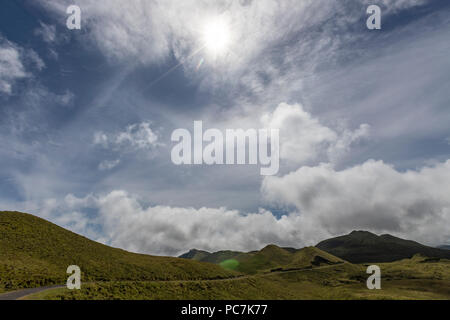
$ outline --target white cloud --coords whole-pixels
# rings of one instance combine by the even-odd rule
[[[111,245],[142,253],[176,255],[191,248],[198,248],[212,251],[226,249],[241,250],[245,251],[259,249],[268,244],[273,243],[284,246],[300,247],[314,244],[328,237],[344,234],[356,229],[363,229],[378,233],[388,233],[432,245],[447,243],[450,239],[450,197],[450,165],[450,161],[416,171],[399,172],[382,162],[371,161],[342,171],[335,171],[329,164],[315,167],[305,167],[283,177],[269,177],[264,180],[262,191],[267,201],[291,208],[290,213],[278,218],[270,212],[262,209],[258,212],[245,214],[224,208],[188,208],[164,206],[145,206],[142,200],[124,191],[117,190],[104,195],[90,195],[82,199],[69,194],[61,203],[50,202],[43,206],[47,217],[69,214],[68,218],[60,217],[55,221],[68,222],[68,226],[74,225],[73,216],[80,217],[82,224],[101,224],[103,232],[90,235],[95,238],[102,239]],[[87,208],[95,208],[99,213],[93,221],[85,221],[86,217],[78,215]]]
[[[283,245],[302,246],[306,244],[311,245],[320,240],[321,234],[302,222],[302,217],[296,214],[277,218],[270,212],[263,210],[257,213],[243,214],[238,211],[224,208],[199,208],[201,209],[161,206],[144,206],[140,200],[124,191],[117,190],[105,195],[90,195],[84,198],[78,198],[72,195],[67,195],[61,202],[52,199],[33,207],[34,212],[38,212],[42,216],[62,226],[84,234],[88,233],[91,238],[100,239],[110,245],[127,249],[136,252],[166,255],[178,255],[194,247],[208,250],[233,249],[246,251],[260,249],[270,243],[277,243]],[[93,219],[82,213],[88,208],[97,209],[99,214]],[[94,232],[92,226],[96,224],[101,225],[102,232]]]
[[[126,127],[125,131],[120,132],[113,134],[109,134],[99,131],[94,134],[93,143],[97,145],[100,145],[105,148],[111,147],[115,150],[133,149],[134,150],[148,150],[161,145],[158,141],[158,136],[150,127],[150,122],[143,122],[141,123],[132,124]]]
[[[22,62],[21,57],[20,48],[14,44],[3,38],[2,38],[0,34],[0,93],[8,94],[12,94],[12,86],[15,81],[28,77],[28,75]]]
[[[121,132],[116,136],[115,143],[119,145],[125,144],[130,145],[138,149],[148,149],[157,145],[158,136],[154,133],[150,127],[150,123],[146,122],[141,122],[143,123],[129,125],[124,132]]]
[[[110,170],[114,168],[120,163],[120,159],[115,159],[117,160],[105,160],[100,163],[98,168],[103,171],[106,170]]]
[[[73,102],[75,98],[75,96],[71,91],[67,90],[62,94],[60,95],[55,95],[55,99],[57,102],[59,104],[63,106],[70,106]]]
[[[271,128],[276,128],[280,129],[280,157],[294,162],[299,163],[316,158],[321,145],[330,143],[336,140],[337,136],[335,132],[327,127],[321,125],[319,121],[311,116],[308,112],[304,111],[302,106],[298,104],[294,105],[289,105],[283,102],[275,110],[272,114],[268,114],[263,117],[264,126]]]
[[[34,34],[41,37],[44,41],[48,43],[52,43],[56,41],[56,26],[54,25],[49,25],[44,23],[40,21],[40,27],[36,29],[35,28]]]
[[[96,145],[100,145],[104,148],[107,148],[108,146],[108,137],[105,133],[101,132],[95,132],[94,134],[93,143]]]
[[[358,129],[352,131],[348,129],[344,129],[342,133],[338,137],[329,147],[327,151],[328,157],[331,162],[335,163],[343,156],[350,151],[352,145],[368,138],[370,134],[370,125],[366,124],[361,124]]]
[[[2,93],[7,95],[11,95],[13,90],[13,85],[19,80],[32,77],[32,73],[28,72],[26,67],[34,66],[39,71],[45,68],[45,63],[33,49],[25,49],[10,41],[5,38],[0,34],[0,94]]]
[[[334,160],[338,159],[341,155],[349,151],[351,144],[368,135],[370,125],[362,124],[359,128],[354,131],[345,128],[338,132],[320,123],[320,121],[304,110],[303,106],[299,104],[290,105],[282,102],[272,113],[263,115],[262,121],[264,126],[270,128],[276,128],[280,129],[280,158],[299,165],[311,160],[316,160],[321,156],[327,155],[329,159]]]
[[[377,1],[369,0],[362,0],[362,3],[367,6],[375,4],[383,7],[383,9],[387,9],[385,13],[393,13],[397,12],[401,10],[407,9],[418,6],[426,4],[430,0],[381,0]]]
[[[26,54],[27,58],[34,64],[38,71],[40,71],[46,67],[45,63],[33,49],[28,49],[30,50],[27,50],[25,54]]]
[[[333,234],[339,234],[354,229],[364,229],[379,232],[392,232],[411,238],[434,244],[448,242],[450,235],[450,180],[450,160],[431,167],[425,167],[418,171],[399,172],[392,167],[380,161],[369,161],[342,171],[335,171],[331,165],[325,164],[315,167],[302,167],[296,171],[282,177],[268,177],[263,181],[262,192],[266,200],[270,203],[288,207],[295,207],[306,220],[310,220],[315,225]]]
[[[59,94],[52,92],[47,88],[38,83],[28,89],[25,95],[23,95],[26,105],[30,107],[35,106],[36,108],[40,108],[44,105],[45,106],[53,105],[64,106],[71,106],[75,99],[75,95],[69,90],[65,90],[63,93]],[[33,114],[29,110],[28,113]],[[29,121],[33,121],[32,119]]]
[[[80,0],[76,2],[82,10],[82,28],[89,28],[83,43],[88,46],[97,48],[111,63],[125,65],[131,69],[149,65],[166,66],[160,71],[163,75],[171,70],[167,64],[174,58],[180,63],[179,68],[183,68],[186,78],[197,83],[200,91],[219,92],[228,108],[227,115],[232,109],[249,108],[252,116],[266,107],[282,101],[302,101],[304,83],[320,71],[338,68],[350,60],[356,61],[368,51],[361,48],[361,42],[368,49],[381,39],[373,39],[372,34],[348,31],[356,29],[355,24],[364,25],[366,0],[353,1],[305,0],[216,1],[196,0],[172,0],[160,1],[130,0],[125,3],[120,0],[110,0],[107,5],[91,0]],[[227,22],[231,39],[227,52],[218,59],[211,58],[206,50],[197,50],[203,46],[203,33],[208,21],[218,17]],[[392,1],[384,0],[383,19],[390,13],[421,4],[427,1]],[[40,1],[43,6],[62,17],[71,0],[61,1]],[[159,81],[159,75],[155,75],[154,81]]]
[[[326,0],[306,0],[302,1],[288,0],[281,3],[275,0],[247,1],[222,1],[213,3],[203,0],[188,0],[181,2],[174,0],[151,2],[144,0],[129,0],[125,8],[122,0],[112,0],[106,5],[90,0],[80,0],[76,3],[82,10],[83,22],[92,29],[91,35],[105,55],[123,59],[137,59],[144,62],[156,61],[173,49],[177,55],[193,44],[202,45],[202,33],[207,22],[218,15],[229,21],[235,43],[231,51],[238,50],[237,54],[242,57],[241,53],[254,54],[265,47],[267,43],[286,35],[284,27],[297,30],[305,29],[325,21],[335,14],[339,14],[347,6],[339,2],[330,2]],[[427,0],[382,0],[382,4],[391,12],[427,3]],[[71,0],[57,2],[42,1],[43,5],[51,10],[64,13]],[[45,34],[53,35],[53,27],[41,23],[41,28],[46,30]],[[361,0],[362,6],[372,4],[369,0]],[[361,10],[360,15],[365,15],[365,10]]]

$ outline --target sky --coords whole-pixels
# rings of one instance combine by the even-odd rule
[[[29,212],[99,242],[137,252],[159,255],[178,255],[192,248],[207,250],[257,250],[270,243],[298,248],[358,229],[381,234],[387,233],[434,246],[450,243],[450,2],[434,0],[260,0],[174,1],[9,0],[2,1],[0,13],[0,209]],[[203,121],[204,128],[231,129],[280,128],[280,170],[275,176],[261,176],[258,165],[175,165],[171,160],[171,133],[180,127],[192,131],[195,120]],[[81,30],[69,30],[66,25],[68,6],[74,4],[81,8]],[[369,30],[366,25],[368,5],[381,7],[381,30]]]

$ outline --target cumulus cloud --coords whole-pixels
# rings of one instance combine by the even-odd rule
[[[39,211],[41,215],[59,224],[72,230],[89,234],[91,238],[119,247],[136,252],[166,255],[178,255],[192,248],[198,248],[208,250],[234,249],[246,251],[260,249],[271,242],[283,245],[301,246],[306,244],[313,245],[315,240],[320,240],[320,234],[311,226],[307,226],[299,214],[292,214],[278,218],[268,211],[262,209],[255,213],[243,214],[238,211],[224,208],[189,208],[162,206],[145,206],[142,201],[124,191],[117,190],[104,195],[92,195],[82,198],[78,198],[72,195],[67,196],[61,201],[52,200],[41,204]],[[95,219],[90,219],[87,214],[83,214],[87,208],[95,209],[99,212]],[[102,232],[93,232],[96,224],[101,226]],[[82,226],[88,226],[84,231]]]
[[[100,145],[105,148],[109,148],[110,147],[115,150],[131,149],[136,150],[148,150],[154,147],[161,145],[158,140],[158,136],[150,127],[150,122],[143,122],[138,124],[138,123],[127,126],[125,130],[117,133],[109,134],[99,131],[94,134],[93,143],[97,145]]]
[[[363,229],[378,232],[390,232],[434,244],[448,242],[450,235],[450,200],[448,196],[450,192],[450,161],[416,171],[398,172],[391,166],[379,161],[368,161],[362,164],[338,172],[330,164],[325,164],[315,167],[302,167],[296,171],[282,177],[266,177],[261,188],[265,198],[268,202],[286,207],[294,207],[308,220],[333,234],[339,234],[354,229]]]
[[[104,195],[90,195],[84,198],[68,195],[61,203],[49,202],[44,205],[46,216],[68,214],[55,220],[73,227],[95,223],[102,225],[102,232],[91,235],[96,239],[101,239],[112,245],[138,252],[168,255],[177,255],[191,247],[212,251],[226,249],[242,250],[246,251],[259,249],[268,244],[273,243],[283,246],[301,247],[314,244],[328,237],[344,234],[356,229],[363,229],[378,233],[389,233],[433,245],[447,243],[450,239],[450,197],[450,161],[416,171],[400,172],[380,161],[371,161],[339,172],[325,164],[315,167],[304,167],[283,177],[266,177],[261,189],[266,200],[272,203],[290,208],[290,213],[277,218],[272,212],[262,209],[258,212],[245,214],[238,211],[224,208],[190,208],[144,205],[145,201],[124,191],[117,190]],[[94,208],[99,212],[94,221],[89,221],[86,215],[79,215],[88,208]],[[74,217],[79,217],[81,222],[75,224]]]
[[[339,132],[324,125],[305,110],[302,105],[281,103],[272,113],[266,114],[262,117],[263,126],[270,128],[276,128],[280,129],[280,158],[296,164],[302,164],[311,160],[315,160],[321,156],[328,156],[329,159],[334,160],[338,159],[342,154],[349,151],[351,145],[355,142],[368,136],[370,126],[367,124],[362,124],[359,128],[354,131],[345,128]]]
[[[150,127],[150,123],[146,122],[141,122],[143,123],[129,125],[124,132],[120,132],[116,137],[116,144],[120,145],[124,144],[128,144],[138,149],[147,149],[157,145],[158,136],[154,133]]]

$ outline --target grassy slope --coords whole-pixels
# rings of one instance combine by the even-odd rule
[[[260,271],[267,271],[287,264],[291,261],[292,257],[291,253],[281,248],[274,245],[270,245],[257,252],[244,253],[238,254],[235,258],[239,263],[235,270],[249,274],[254,274]]]
[[[378,236],[369,232],[363,231],[354,231],[347,235],[334,238],[322,241],[316,246],[322,250],[353,263],[378,262],[390,262],[412,257],[416,254],[421,254],[430,257],[436,257],[450,259],[450,251],[426,246],[413,241],[400,239],[390,235],[386,235]]]
[[[192,250],[188,253],[181,256],[206,262],[216,263],[234,270],[248,274],[255,274],[259,272],[268,272],[272,270],[294,269],[303,268],[309,268],[325,264],[342,263],[343,260],[314,247],[309,247],[298,250],[289,248],[283,248],[273,245],[269,245],[259,251],[254,251],[246,253],[231,251],[221,251],[207,254],[203,251]]]
[[[188,252],[178,257],[180,258],[189,259],[199,261],[203,261],[201,260],[209,256],[210,254],[209,252],[195,249],[193,249]]]
[[[450,299],[450,260],[431,263],[425,263],[412,259],[380,264],[382,271],[382,290],[367,290],[366,285],[367,274],[365,266],[346,263],[307,270],[293,271],[281,273],[260,274],[239,279],[214,281],[166,282],[129,282],[99,283],[83,285],[81,290],[71,291],[64,289],[56,289],[27,297],[31,299],[200,299],[357,299]]]
[[[290,268],[304,268],[322,265],[331,264],[343,263],[343,260],[330,254],[319,249],[314,247],[308,247],[301,249],[294,253],[289,264],[285,267]]]
[[[205,251],[193,249],[188,252],[179,256],[179,258],[190,259],[198,261],[214,263],[215,264],[219,264],[222,262],[230,259],[234,259],[237,255],[243,254],[243,252],[233,251],[228,250],[220,251],[212,253]]]
[[[159,257],[132,253],[100,244],[59,227],[47,221],[28,214],[16,212],[0,212],[0,290],[10,290],[18,288],[43,286],[58,283],[65,283],[67,277],[66,270],[69,265],[75,264],[81,268],[83,281],[135,280],[143,281],[150,280],[205,279],[226,278],[236,274],[226,270],[216,265],[183,259],[164,257]]]

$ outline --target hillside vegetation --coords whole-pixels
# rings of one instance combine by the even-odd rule
[[[283,271],[295,269],[302,269],[315,267],[323,265],[327,265],[343,263],[343,260],[319,249],[314,247],[308,247],[297,250],[289,248],[282,248],[275,245],[269,245],[259,251],[254,251],[246,253],[233,251],[221,251],[213,253],[209,253],[205,251],[192,250],[187,253],[180,256],[189,259],[194,259],[200,261],[216,263],[227,269],[235,270],[247,274],[255,274],[259,272]]]
[[[70,265],[77,265],[81,268],[83,281],[118,281],[181,280],[227,278],[236,276],[235,272],[227,270],[213,264],[169,257],[162,257],[131,253],[123,250],[114,248],[95,242],[57,226],[43,219],[28,214],[16,212],[0,212],[0,290],[10,290],[19,288],[36,287],[64,283],[67,279],[66,269]]]
[[[90,299],[171,299],[195,299],[199,300],[210,299],[253,299],[260,300],[289,299],[331,299],[335,300],[358,299],[450,299],[450,260],[444,260],[430,262],[428,258],[413,257],[415,258],[389,263],[381,263],[382,273],[381,290],[368,290],[366,286],[367,275],[365,266],[345,263],[314,268],[282,272],[262,273],[241,278],[221,280],[188,281],[170,282],[103,282],[83,285],[81,290],[54,289],[28,297],[28,299]]]

